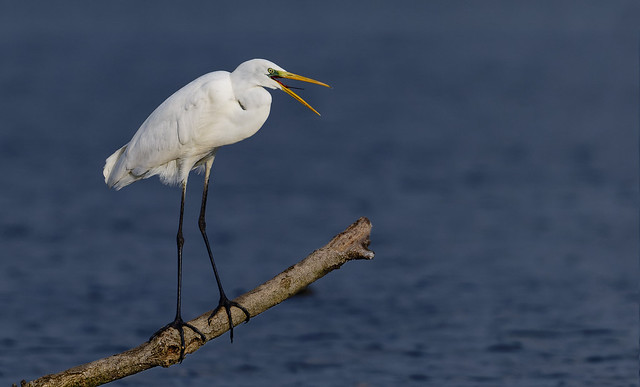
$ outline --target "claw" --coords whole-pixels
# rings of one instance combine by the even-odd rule
[[[184,336],[184,327],[191,329],[194,333],[198,334],[203,343],[206,342],[206,338],[204,334],[198,329],[192,325],[183,321],[181,317],[178,315],[174,321],[166,325],[154,333],[149,339],[150,341],[168,329],[173,328],[177,330],[179,334],[181,342],[180,347],[180,354],[179,361],[180,363],[184,360],[185,356],[185,352],[186,346]]]
[[[231,312],[231,307],[235,307],[241,310],[246,316],[245,324],[249,321],[251,317],[249,312],[241,305],[234,301],[229,300],[226,296],[221,296],[219,304],[213,311],[208,318],[208,323],[210,324],[212,319],[222,307],[225,309],[228,319],[230,330],[230,338],[233,343],[233,330],[234,326],[232,321]]]

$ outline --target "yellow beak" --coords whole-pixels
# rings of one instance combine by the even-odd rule
[[[283,71],[279,71],[274,74],[270,77],[281,85],[282,90],[311,110],[317,114],[320,115],[318,112],[299,96],[286,86],[280,82],[277,78],[283,78],[301,81],[316,84],[330,88],[330,86],[326,84],[316,80],[306,77]]]

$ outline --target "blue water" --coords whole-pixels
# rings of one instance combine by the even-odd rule
[[[266,57],[288,70],[330,83],[333,90],[309,86],[300,94],[322,113],[321,119],[283,93],[275,91],[271,117],[257,136],[219,151],[214,168],[208,215],[209,232],[228,294],[235,296],[256,286],[319,247],[362,215],[372,219],[374,261],[352,262],[314,284],[308,296],[294,298],[238,327],[233,345],[223,336],[169,369],[153,369],[114,383],[118,386],[303,385],[334,386],[638,386],[638,51],[640,3],[632,1],[457,2],[294,2],[144,2],[72,3],[1,2],[0,9],[0,162],[3,167],[0,195],[0,304],[0,385],[29,380],[134,347],[173,318],[175,297],[175,237],[180,191],[150,179],[116,192],[105,187],[101,172],[104,159],[127,141],[150,112],[172,92],[203,73],[234,66],[253,57]],[[189,319],[215,306],[218,296],[196,223],[202,179],[190,179],[186,215],[183,314]]]

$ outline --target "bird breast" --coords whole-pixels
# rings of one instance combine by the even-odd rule
[[[269,116],[271,101],[271,94],[261,87],[238,88],[225,82],[223,87],[219,81],[212,85],[203,85],[208,91],[206,98],[194,102],[193,109],[200,111],[193,115],[194,121],[181,123],[185,129],[187,141],[182,144],[190,143],[207,152],[214,148],[235,143],[254,135],[262,126]],[[184,131],[178,128],[178,134]]]
[[[258,86],[254,86],[235,95],[237,107],[232,117],[232,121],[230,127],[230,131],[234,133],[231,140],[238,139],[234,142],[242,140],[253,135],[262,127],[269,115],[272,98],[270,93],[262,87]]]

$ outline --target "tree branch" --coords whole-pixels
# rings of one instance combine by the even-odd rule
[[[244,306],[253,317],[276,305],[299,292],[313,282],[331,271],[339,268],[347,261],[358,259],[373,259],[374,253],[368,249],[371,226],[370,220],[362,217],[341,233],[334,237],[328,244],[312,253],[303,260],[254,289],[234,300]],[[157,366],[168,367],[179,362],[180,340],[177,332],[171,328],[151,340],[127,351],[69,369],[60,373],[47,375],[30,382],[22,381],[21,386],[95,386],[110,382]],[[214,316],[209,324],[207,320],[211,310],[188,322],[203,332],[208,341],[225,333],[229,328],[226,313],[222,310]],[[186,349],[185,354],[193,353],[205,344],[190,329],[184,331]],[[245,320],[245,314],[236,308],[232,308],[232,317],[235,326]]]

